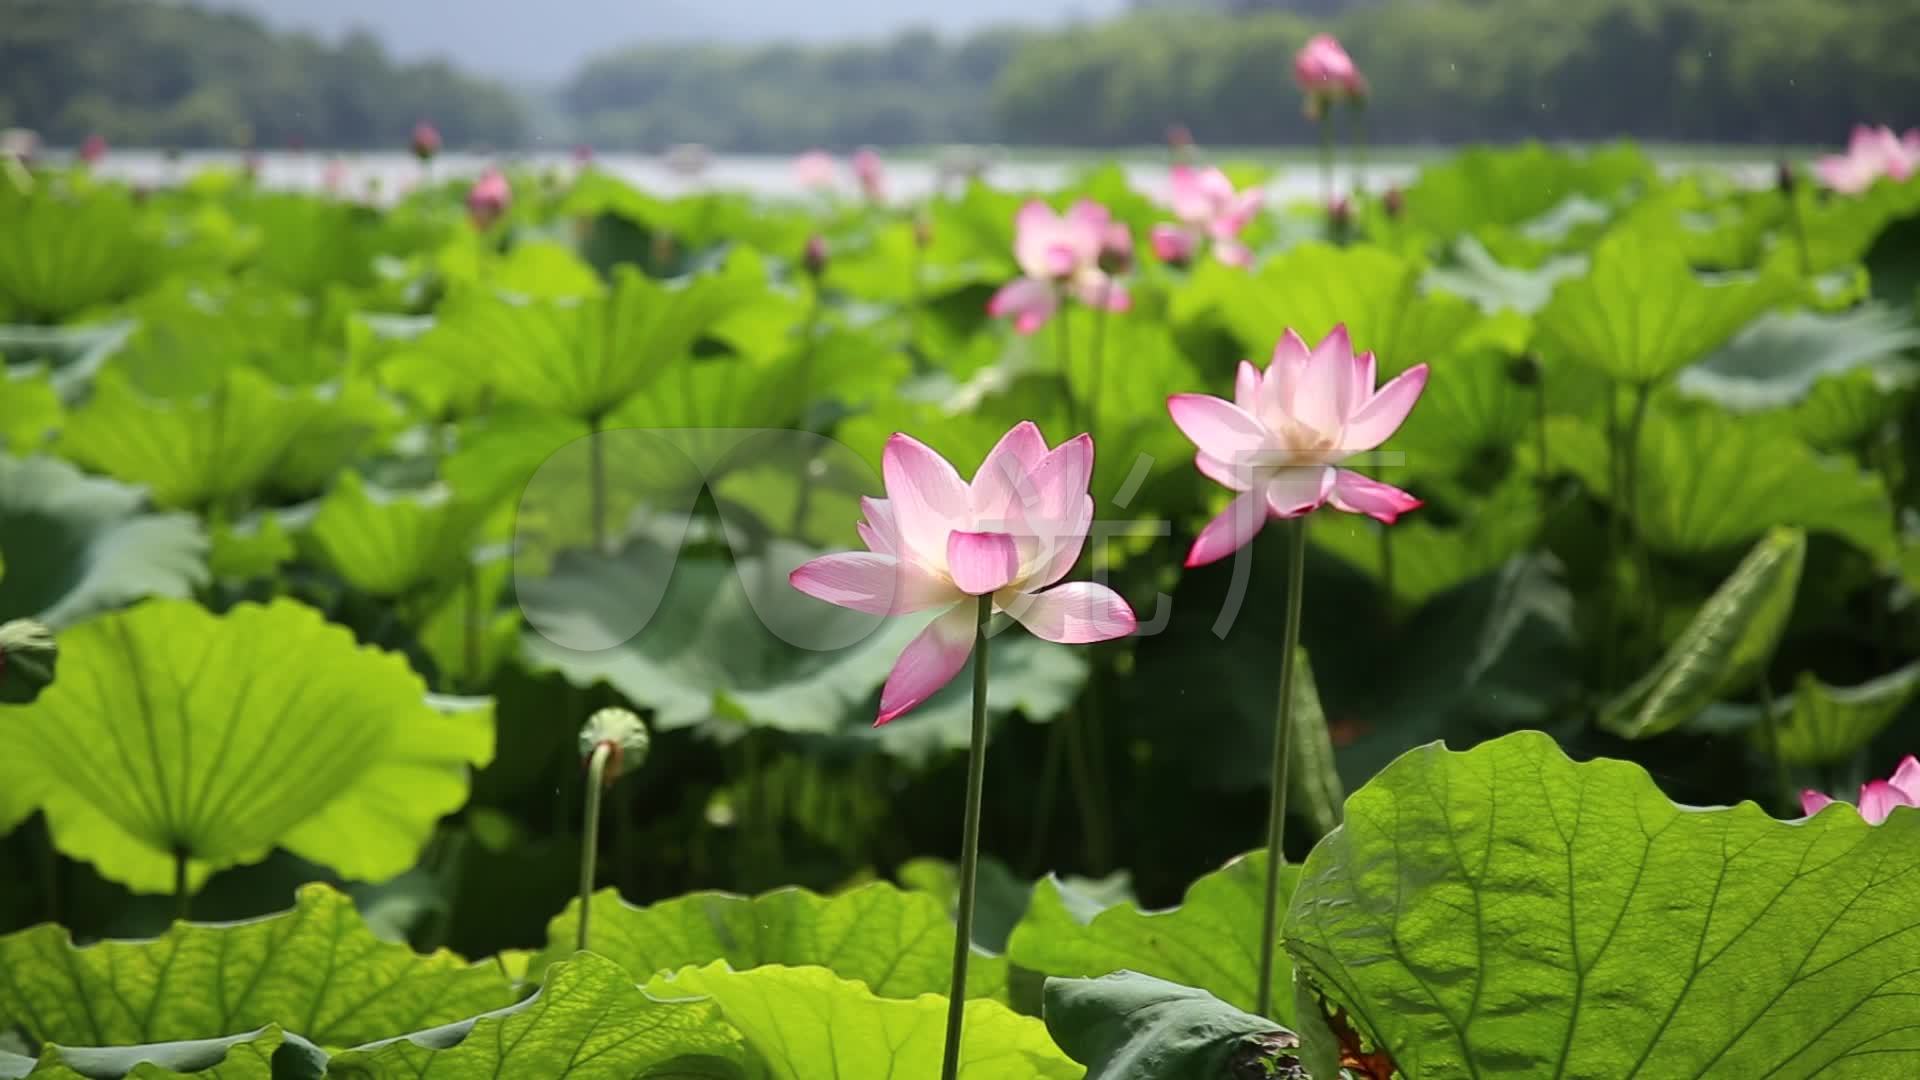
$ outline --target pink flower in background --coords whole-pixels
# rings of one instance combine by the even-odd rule
[[[796,180],[801,187],[810,190],[825,190],[833,188],[836,184],[838,167],[834,158],[824,151],[815,149],[799,155],[794,161],[793,166]]]
[[[1023,276],[1002,287],[988,302],[990,317],[1011,317],[1018,333],[1033,333],[1051,318],[1064,293],[1070,293],[1083,303],[1111,311],[1127,311],[1132,304],[1126,287],[1101,266],[1102,255],[1123,234],[1130,251],[1130,235],[1115,232],[1115,223],[1106,208],[1090,200],[1081,200],[1064,214],[1057,214],[1044,202],[1032,199],[1016,214],[1014,254]]]
[[[490,167],[476,180],[468,192],[467,203],[470,217],[477,228],[487,229],[503,215],[511,203],[511,188],[505,176],[499,169]]]
[[[572,148],[572,159],[576,165],[585,166],[591,163],[594,159],[595,154],[592,145],[585,143],[579,143]]]
[[[1375,449],[1397,431],[1422,392],[1429,374],[1426,364],[1416,365],[1376,390],[1376,361],[1371,351],[1355,357],[1346,328],[1340,324],[1313,350],[1292,330],[1286,331],[1264,373],[1243,360],[1238,369],[1233,402],[1201,394],[1174,395],[1167,404],[1175,424],[1197,447],[1196,466],[1203,475],[1240,494],[1202,530],[1185,561],[1189,568],[1219,560],[1249,542],[1269,518],[1294,518],[1328,504],[1342,511],[1365,514],[1389,525],[1422,502],[1404,491],[1335,465],[1352,455]]]
[[[1886,126],[1875,128],[1857,124],[1853,129],[1846,154],[1824,156],[1816,161],[1815,169],[1825,186],[1843,194],[1856,194],[1866,191],[1882,176],[1897,183],[1905,181],[1920,170],[1920,128],[1909,130],[1903,138]]]
[[[1920,759],[1908,754],[1888,780],[1872,780],[1861,786],[1857,811],[1867,823],[1875,825],[1882,823],[1896,806],[1920,807]],[[1816,791],[1806,790],[1801,794],[1802,810],[1810,817],[1836,800]]]
[[[347,177],[347,167],[344,162],[338,159],[333,159],[328,162],[324,169],[322,182],[323,190],[332,195],[337,195],[344,189]]]
[[[1330,99],[1337,96],[1364,97],[1367,92],[1367,83],[1348,54],[1333,35],[1323,33],[1312,36],[1296,54],[1294,60],[1294,77],[1301,90],[1311,96]]]
[[[103,136],[96,133],[88,135],[79,150],[79,159],[88,166],[95,165],[106,157],[108,150],[107,140]]]
[[[867,199],[876,202],[884,201],[886,197],[885,180],[885,172],[879,155],[872,148],[862,148],[852,156],[852,167],[862,191]]]
[[[412,153],[423,162],[430,161],[439,153],[442,143],[440,132],[430,123],[422,119],[415,126],[412,132],[410,143]]]
[[[1185,165],[1176,165],[1171,172],[1170,206],[1188,236],[1176,238],[1171,227],[1155,228],[1155,249],[1167,262],[1190,261],[1203,242],[1209,242],[1214,256],[1227,265],[1241,267],[1251,263],[1252,254],[1238,239],[1239,234],[1259,211],[1264,193],[1257,189],[1238,191],[1219,168],[1195,169]]]
[[[1177,266],[1185,266],[1192,262],[1199,249],[1201,238],[1196,231],[1182,226],[1164,223],[1155,225],[1150,234],[1150,242],[1156,257],[1163,262]]]
[[[1095,456],[1091,436],[1082,434],[1050,450],[1037,426],[1024,420],[999,440],[969,484],[936,452],[905,434],[893,434],[883,453],[882,469],[887,499],[862,499],[865,519],[856,527],[868,550],[823,556],[805,563],[789,576],[795,589],[838,606],[877,615],[899,615],[945,608],[902,652],[883,686],[876,726],[890,721],[927,700],[961,671],[973,649],[977,613],[972,598],[991,595],[994,605],[1044,640],[1079,645],[1126,636],[1136,630],[1137,619],[1122,597],[1104,585],[1084,581],[1055,586],[1076,564],[1092,521],[1094,504],[1088,491]]]

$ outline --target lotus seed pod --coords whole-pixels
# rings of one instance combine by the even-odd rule
[[[58,653],[57,644],[50,630],[38,622],[23,619],[0,624],[0,703],[25,704],[34,701],[42,689],[53,682]]]
[[[611,752],[602,781],[610,786],[626,767],[636,768],[644,762],[650,745],[650,735],[641,718],[627,708],[609,707],[598,710],[592,715],[581,730],[579,746],[582,759],[590,759],[598,747],[604,744],[610,746]]]

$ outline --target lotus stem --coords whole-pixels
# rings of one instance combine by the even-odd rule
[[[989,667],[989,631],[993,610],[992,595],[979,596],[974,655],[972,722],[955,937],[941,1080],[956,1080],[958,1075],[975,899],[987,736],[987,694]]]
[[[1632,552],[1643,577],[1643,585],[1647,599],[1650,620],[1657,619],[1657,597],[1653,579],[1651,555],[1644,537],[1638,502],[1638,488],[1640,469],[1640,443],[1653,387],[1651,383],[1636,384],[1634,404],[1626,435],[1621,496]]]
[[[1537,451],[1539,458],[1539,485],[1544,493],[1550,482],[1548,420],[1548,404],[1543,374],[1535,389]],[[1545,510],[1544,499],[1541,510]]]
[[[1107,305],[1111,288],[1110,284],[1102,287],[1099,297],[1100,305],[1096,312],[1090,358],[1089,396],[1087,403],[1087,431],[1098,441],[1099,396],[1102,385],[1102,370],[1107,321],[1109,316]]]
[[[803,341],[797,398],[801,428],[807,431],[812,402],[811,397],[817,333],[821,306],[819,281],[816,277],[803,328]],[[805,454],[800,463],[799,489],[797,494],[791,530],[796,539],[805,540],[804,528],[811,501],[811,454]]]
[[[1288,766],[1292,740],[1294,668],[1300,633],[1306,543],[1305,516],[1289,519],[1285,524],[1290,550],[1286,618],[1271,780],[1270,810],[1267,826],[1267,861],[1262,928],[1262,945],[1256,1015],[1272,1016],[1272,988],[1278,929],[1280,875],[1284,859],[1283,841],[1288,785]]]
[[[1322,212],[1327,212],[1331,207],[1334,196],[1334,146],[1335,142],[1331,116],[1331,106],[1323,106],[1321,114],[1318,119],[1321,165]]]
[[[1074,382],[1071,372],[1071,344],[1068,324],[1069,314],[1066,302],[1067,297],[1062,295],[1057,309],[1056,324],[1057,347],[1060,375],[1065,395],[1068,425],[1070,430],[1078,427],[1078,404],[1074,391]]]
[[[576,937],[576,951],[585,951],[588,946],[592,892],[595,879],[602,797],[605,786],[605,773],[614,748],[610,742],[601,742],[594,749],[590,758],[587,773],[579,885],[580,911]]]
[[[1810,247],[1801,210],[1799,196],[1796,188],[1785,192],[1788,206],[1788,216],[1796,247],[1799,267],[1802,276],[1810,278],[1812,274]]]
[[[480,610],[480,586],[478,569],[469,555],[465,586],[464,637],[464,676],[469,692],[477,691],[481,688],[482,636],[482,622]]]
[[[596,554],[608,554],[606,527],[605,452],[601,436],[603,420],[598,414],[590,419],[589,459],[590,471],[590,511],[593,545]]]
[[[177,846],[174,851],[174,883],[173,890],[175,901],[176,919],[183,922],[189,920],[192,894],[189,885],[189,865],[190,853],[185,846]]]
[[[1352,147],[1353,153],[1351,194],[1356,204],[1359,197],[1365,192],[1365,172],[1368,153],[1368,131],[1366,121],[1366,106],[1361,100],[1355,100],[1352,105],[1354,117]],[[1357,204],[1353,209],[1358,210]]]

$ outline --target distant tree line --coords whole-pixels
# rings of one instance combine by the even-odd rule
[[[148,0],[0,0],[0,127],[30,126],[52,143],[70,145],[95,132],[115,143],[182,147],[403,146],[416,119],[431,118],[451,146],[519,143],[527,135],[524,106],[515,92],[442,63],[395,63],[373,36],[357,32],[332,45],[307,34],[273,32],[255,18]]]
[[[255,19],[148,0],[0,0],[0,126],[23,124],[68,144],[96,130],[116,142],[166,145],[400,147],[416,117],[432,118],[452,146],[520,146],[536,123],[547,143],[576,136],[604,149],[652,149],[694,141],[726,151],[792,152],[808,147],[996,142],[1094,147],[1156,143],[1177,122],[1214,145],[1305,144],[1314,138],[1291,82],[1291,53],[1314,31],[1335,31],[1369,76],[1376,94],[1364,117],[1370,139],[1381,142],[1449,142],[1534,136],[1586,139],[1629,135],[1672,140],[1771,143],[1840,142],[1852,122],[1920,123],[1920,1],[1888,0],[1139,0],[1136,12],[1104,24],[1047,32],[996,30],[950,40],[917,30],[882,41],[829,46],[634,47],[595,58],[553,93],[536,101],[440,64],[397,64],[365,33],[331,44],[305,34],[272,32]]]

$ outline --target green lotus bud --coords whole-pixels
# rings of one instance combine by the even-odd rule
[[[42,689],[54,681],[58,649],[54,636],[46,626],[33,620],[22,619],[0,624],[0,703],[25,704],[34,701]]]
[[[591,759],[599,747],[606,745],[611,749],[603,775],[603,783],[611,785],[626,767],[638,768],[644,761],[650,745],[650,734],[639,716],[625,708],[609,707],[598,710],[590,717],[580,732],[579,747],[583,759]]]

